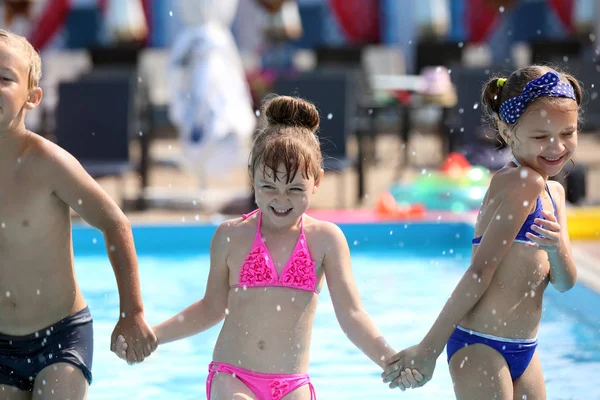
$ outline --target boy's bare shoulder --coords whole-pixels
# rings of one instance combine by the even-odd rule
[[[27,144],[25,148],[24,155],[27,161],[41,167],[49,167],[53,164],[74,160],[73,156],[56,144],[31,131],[27,139]],[[42,170],[39,172],[43,172],[46,170]]]

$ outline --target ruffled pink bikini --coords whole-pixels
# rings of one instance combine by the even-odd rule
[[[317,293],[315,286],[317,282],[315,263],[312,259],[308,248],[303,225],[303,217],[301,218],[300,235],[295,247],[287,263],[279,276],[262,237],[261,230],[262,214],[259,209],[242,216],[244,220],[258,212],[258,218],[257,229],[252,248],[243,263],[238,276],[238,284],[231,286],[248,288],[257,287],[283,287]],[[248,387],[259,400],[279,400],[297,388],[308,385],[310,390],[310,400],[316,400],[316,395],[308,374],[267,374],[248,370],[226,363],[212,362],[209,366],[209,371],[206,386],[207,399],[210,399],[213,376],[218,372],[232,374]]]
[[[303,217],[301,218],[300,231],[300,235],[293,251],[288,261],[279,276],[275,267],[272,259],[262,237],[261,230],[262,214],[259,209],[242,216],[244,220],[258,212],[257,231],[254,240],[252,248],[244,261],[239,273],[238,283],[231,287],[267,287],[271,286],[280,287],[284,287],[318,293],[315,287],[317,280],[315,268],[315,263],[312,259],[308,248],[303,225]]]

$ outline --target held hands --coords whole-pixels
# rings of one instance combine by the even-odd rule
[[[130,364],[140,362],[151,355],[157,349],[157,339],[152,329],[145,319],[143,313],[136,313],[120,318],[111,336],[111,351],[121,358],[125,360]]]
[[[528,243],[529,246],[539,248],[549,253],[555,253],[559,250],[561,242],[561,234],[560,236],[561,227],[553,213],[543,210],[542,214],[545,219],[537,218],[534,220],[534,224],[530,227],[539,235],[535,235],[529,232],[525,235],[534,243]]]
[[[435,367],[436,361],[438,355],[427,349],[421,344],[404,349],[388,360],[388,366],[382,374],[383,382],[388,383],[390,388],[399,388],[403,391],[407,388],[415,388],[423,386],[432,378]]]

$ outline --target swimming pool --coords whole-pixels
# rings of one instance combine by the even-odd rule
[[[399,350],[418,341],[426,332],[467,266],[470,256],[469,240],[473,232],[468,223],[432,223],[406,224],[357,224],[341,225],[351,247],[354,274],[365,306],[391,344]],[[109,351],[110,336],[118,313],[118,297],[114,278],[105,254],[102,236],[98,231],[84,227],[74,227],[75,256],[78,278],[95,320],[94,382],[89,393],[89,400],[112,399],[176,400],[204,399],[206,371],[221,324],[195,337],[163,346],[142,365],[128,366]],[[548,399],[585,399],[600,398],[600,389],[596,372],[600,364],[600,296],[578,284],[572,291],[562,295],[550,287],[546,292],[544,315],[540,335],[540,355],[547,383]],[[208,267],[208,246],[214,227],[182,225],[141,227],[134,228],[147,318],[152,325],[164,320],[201,297],[204,292]],[[328,293],[325,289],[321,294],[312,343],[310,371],[319,399],[331,400],[342,399],[448,399],[454,397],[444,353],[439,359],[434,378],[423,388],[402,393],[390,390],[380,382],[378,368],[353,346],[338,326]]]

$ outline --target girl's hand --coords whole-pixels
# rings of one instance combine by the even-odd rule
[[[529,246],[542,249],[549,253],[555,253],[559,251],[561,240],[560,242],[561,234],[560,236],[561,227],[553,213],[543,210],[542,209],[542,214],[545,219],[537,218],[534,221],[535,225],[532,225],[532,229],[541,236],[537,236],[529,232],[525,235],[534,243],[528,243]]]

